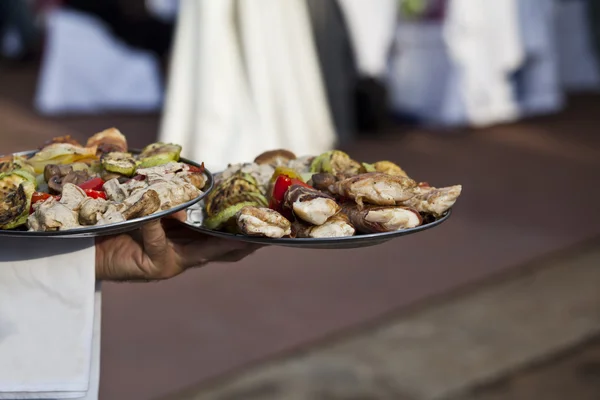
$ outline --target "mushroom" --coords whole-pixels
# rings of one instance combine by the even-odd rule
[[[281,149],[276,150],[268,151],[261,154],[255,158],[254,162],[260,165],[265,164],[274,165],[272,166],[286,165],[288,162],[297,158],[295,154],[287,150]]]
[[[161,203],[159,195],[155,190],[150,189],[145,191],[137,201],[122,212],[123,217],[127,220],[143,217],[151,214],[160,209]]]

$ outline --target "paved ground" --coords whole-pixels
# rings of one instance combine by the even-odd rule
[[[170,281],[151,285],[107,284],[104,289],[101,398],[109,400],[131,400],[155,398],[251,364],[385,316],[435,296],[519,266],[542,255],[600,234],[600,213],[597,207],[597,172],[600,168],[600,97],[584,96],[573,99],[570,108],[561,115],[476,131],[440,132],[394,128],[383,138],[362,140],[347,148],[356,157],[366,160],[389,159],[398,161],[416,178],[437,185],[464,184],[465,191],[450,221],[438,229],[373,248],[349,251],[309,251],[268,248],[241,263],[227,267],[214,265]],[[67,133],[82,138],[109,126],[118,126],[130,139],[132,146],[141,146],[156,137],[157,115],[42,118],[31,112],[30,101],[36,79],[32,69],[0,72],[0,154],[31,147],[54,135]]]
[[[520,273],[512,273],[498,280],[389,318],[385,322],[364,328],[357,332],[255,367],[243,373],[169,397],[163,400],[342,400],[353,399],[376,400],[537,400],[600,399],[600,342],[596,339],[600,333],[600,267],[600,238],[591,243],[537,261],[524,267]]]

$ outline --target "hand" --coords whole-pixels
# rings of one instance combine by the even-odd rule
[[[187,214],[183,211],[168,218],[152,221],[144,225],[138,232],[98,238],[96,242],[96,278],[100,280],[129,281],[143,281],[168,279],[177,276],[189,268],[202,266],[210,262],[235,262],[241,260],[255,251],[261,246],[204,235],[188,228],[173,219],[185,220]]]

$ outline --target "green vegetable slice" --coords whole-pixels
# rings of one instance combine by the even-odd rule
[[[158,142],[160,143],[154,143],[145,147],[138,157],[138,163],[137,168],[148,168],[166,164],[170,162],[175,162],[179,161],[180,155],[182,149],[181,146],[174,144],[167,144]]]
[[[110,172],[130,177],[133,175],[136,169],[136,162],[133,156],[129,153],[116,152],[112,152],[104,155],[101,160],[103,168],[107,171]]]
[[[31,199],[35,190],[35,184],[28,179],[19,174],[12,172],[0,174],[0,229],[13,229],[26,223],[31,205]]]

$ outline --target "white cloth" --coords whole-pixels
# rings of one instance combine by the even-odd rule
[[[74,398],[97,399],[98,394],[100,329],[100,293],[99,286],[95,289],[95,251],[93,239],[50,240],[3,238],[0,244],[0,399],[51,399]]]
[[[164,113],[159,134],[160,140],[179,144],[183,146],[182,156],[205,162],[208,169],[219,170],[234,162],[252,161],[260,152],[285,147],[299,155],[322,153],[335,145],[335,134],[321,76],[308,13],[304,0],[264,0],[257,2],[238,0],[181,0]]]
[[[344,15],[354,51],[359,72],[363,75],[368,77],[381,78],[385,76],[392,43],[394,39],[397,22],[397,14],[398,0],[337,0]]]
[[[162,88],[158,59],[149,52],[131,48],[115,38],[102,21],[95,17],[84,13],[58,8],[48,13],[47,28],[47,40],[39,78],[35,102],[38,111],[47,114],[74,113],[94,113],[108,110],[151,111],[159,109],[162,104]]]
[[[520,114],[510,76],[520,66],[524,59],[524,52],[521,43],[517,0],[490,1],[472,0],[449,0],[444,30],[444,35],[451,59],[458,69],[453,85],[459,90],[458,95],[462,97],[468,122],[476,126],[482,126],[515,120]],[[458,93],[448,90],[445,104],[449,107],[454,107],[452,101]]]

